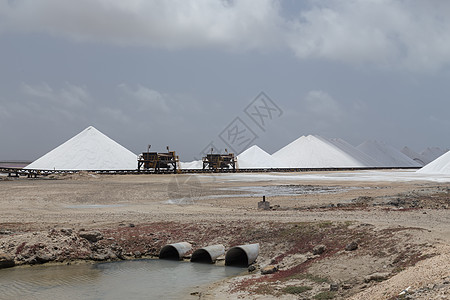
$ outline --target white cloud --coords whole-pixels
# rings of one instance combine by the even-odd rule
[[[450,64],[450,19],[447,15],[450,10],[450,1],[440,0],[412,0],[408,1],[386,0],[308,0],[309,5],[297,4],[304,7],[297,16],[283,17],[283,1],[275,0],[131,0],[82,0],[72,1],[50,0],[2,0],[0,4],[0,32],[35,32],[46,33],[82,42],[104,42],[126,46],[130,45],[174,49],[214,47],[226,50],[249,50],[270,51],[275,48],[291,49],[299,59],[322,59],[358,65],[362,64],[385,68],[395,68],[419,71],[438,70]]]
[[[169,0],[165,1],[153,0],[82,0],[72,1],[50,0],[23,0],[13,1],[11,5],[3,4],[2,11],[0,17],[4,19],[2,27],[8,29],[15,29],[27,32],[48,32],[55,35],[64,36],[81,41],[105,41],[125,45],[144,45],[168,48],[201,47],[212,45],[236,49],[247,49],[267,45],[267,39],[277,39],[276,23],[280,20],[277,1],[267,0],[214,1],[208,0]]]
[[[309,115],[310,114],[313,114],[315,118],[318,118],[335,121],[339,121],[343,115],[343,112],[338,102],[330,96],[330,95],[323,91],[310,91],[305,98],[304,103]]]
[[[430,70],[437,69],[450,62],[450,20],[447,16],[450,6],[450,1],[425,1],[417,0],[405,1],[383,0],[337,0],[333,1],[313,1],[313,6],[310,10],[302,12],[300,18],[292,23],[294,30],[289,35],[289,45],[298,57],[303,59],[312,58],[323,58],[348,63],[370,63],[385,67],[392,66],[414,70]]]

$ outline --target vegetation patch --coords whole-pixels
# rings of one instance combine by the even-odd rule
[[[300,294],[313,289],[309,286],[288,286],[283,289],[283,292],[291,294]]]

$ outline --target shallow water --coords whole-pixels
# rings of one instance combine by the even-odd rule
[[[202,196],[201,191],[194,194],[188,186],[185,190],[178,190],[178,193],[169,196],[177,196],[163,202],[169,204],[188,204],[193,203],[194,200],[230,198],[251,197],[260,197],[265,196],[269,197],[282,196],[295,196],[302,195],[325,194],[336,194],[358,189],[368,189],[365,187],[353,187],[331,186],[296,185],[271,185],[267,186],[248,186],[220,188],[216,192],[220,194],[212,195]],[[230,191],[240,192],[236,194],[231,194]]]
[[[269,186],[247,186],[228,188],[224,188],[223,190],[247,191],[252,193],[250,195],[256,196],[260,196],[264,195],[269,196],[291,196],[315,194],[330,194],[341,193],[356,189],[362,189],[359,187],[353,187],[331,186],[324,186],[302,185],[271,185]],[[241,194],[236,196],[242,196]]]
[[[241,268],[220,266],[207,264],[160,260],[140,260],[78,265],[18,267],[0,270],[0,299],[185,299],[194,287],[211,283],[230,276],[237,275],[245,270]]]

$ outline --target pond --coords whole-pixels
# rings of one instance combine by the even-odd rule
[[[0,270],[0,299],[7,299],[185,299],[196,286],[206,285],[230,276],[237,275],[247,270],[242,268],[166,260],[150,259],[148,260],[138,260],[90,264],[19,267]]]

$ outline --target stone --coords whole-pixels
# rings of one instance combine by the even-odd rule
[[[270,202],[266,201],[261,201],[259,202],[258,203],[258,209],[261,210],[270,210]]]
[[[358,243],[355,241],[354,241],[350,242],[350,243],[346,245],[345,250],[348,251],[353,251],[357,249],[358,247]]]
[[[99,252],[91,254],[91,259],[97,261],[113,260],[118,258],[116,254],[111,251],[112,250],[107,249],[106,251]]]
[[[1,252],[0,253],[0,269],[4,268],[8,268],[13,267],[15,266],[15,262],[13,257],[5,253]]]
[[[89,241],[90,242],[94,243],[102,239],[103,239],[103,235],[98,231],[83,231],[85,232],[80,232],[79,235],[80,237],[85,239]]]
[[[46,263],[55,259],[56,258],[52,255],[47,253],[38,252],[34,258],[37,264],[41,264]]]
[[[133,253],[135,258],[140,258],[142,255],[140,251],[136,251]]]
[[[322,244],[320,245],[318,245],[314,247],[312,251],[313,255],[319,255],[325,252],[326,248],[326,246]]]
[[[273,265],[269,265],[261,269],[261,274],[264,275],[272,274],[278,271],[278,267]]]
[[[364,281],[367,283],[371,281],[381,281],[385,280],[389,277],[389,273],[382,273],[378,272],[364,277]]]
[[[248,272],[250,273],[255,271],[256,270],[256,266],[254,265],[250,265],[248,268]]]
[[[331,283],[330,285],[330,289],[328,290],[333,291],[338,291],[339,289],[339,284],[337,283]]]

